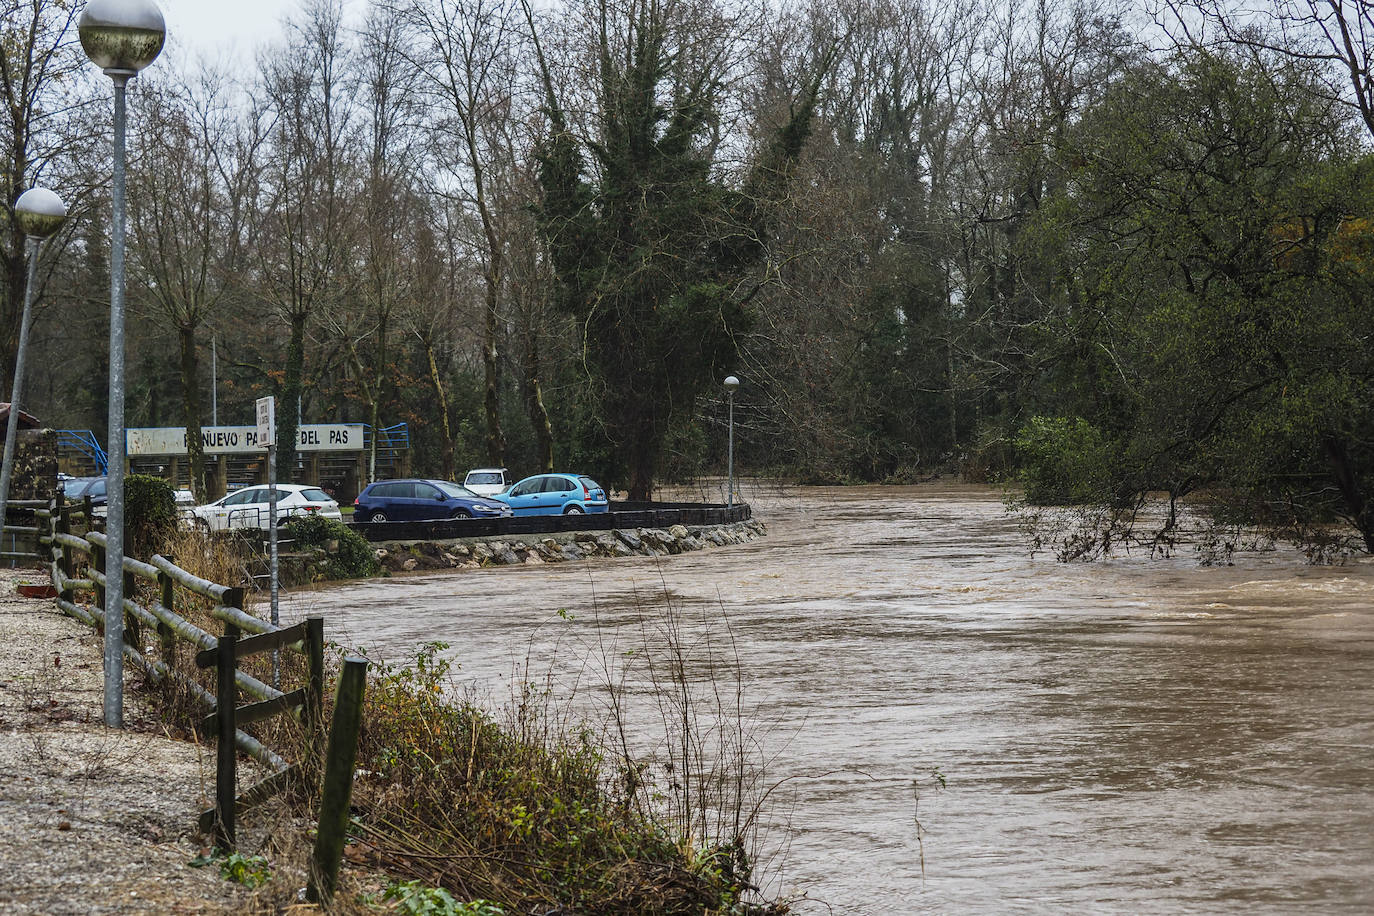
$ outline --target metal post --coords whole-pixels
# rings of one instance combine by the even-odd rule
[[[112,196],[111,287],[108,420],[109,425],[107,483],[105,629],[104,652],[104,724],[113,728],[123,728],[123,598],[125,429],[124,425],[125,365],[125,224],[126,100],[127,81],[136,74],[110,71],[114,88],[114,150]]]
[[[329,734],[321,801],[321,811],[307,889],[307,900],[325,902],[331,901],[337,885],[338,873],[346,837],[359,729],[361,725],[367,661],[361,658],[345,658],[339,678],[334,711]]]
[[[275,629],[279,624],[279,568],[277,510],[278,493],[277,488],[276,457],[276,447],[269,443],[268,450],[269,497],[270,589],[270,620]],[[280,659],[278,650],[273,650],[272,658],[273,686],[280,689]]]
[[[729,522],[733,506],[733,494],[734,490],[733,479],[733,392],[731,388],[727,394],[729,415],[728,426],[728,460],[727,522]]]
[[[3,462],[0,466],[0,532],[7,522],[7,512],[17,434],[27,341],[31,322],[31,312],[35,294],[39,244],[37,239],[30,238],[28,242],[29,260],[26,290],[22,314],[15,368],[15,375],[10,395],[10,410],[3,454]]]

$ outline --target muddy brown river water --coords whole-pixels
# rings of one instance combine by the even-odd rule
[[[799,913],[1374,913],[1374,562],[1315,568],[1286,550],[1237,556],[1234,567],[1202,568],[1187,548],[1168,561],[1135,555],[1093,564],[1059,564],[1046,555],[1032,558],[996,492],[939,484],[913,488],[751,489],[744,494],[771,531],[753,544],[671,557],[589,562],[384,580],[291,597],[285,616],[325,613],[331,637],[398,659],[428,640],[448,642],[465,683],[501,702],[525,658],[579,683],[596,708],[596,657],[623,657],[669,604],[689,648],[709,637],[740,660],[750,728],[771,780],[787,779],[762,821],[770,890],[807,894]],[[643,689],[626,693],[637,727],[650,728],[657,707]]]

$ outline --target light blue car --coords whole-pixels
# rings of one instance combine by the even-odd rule
[[[603,488],[589,477],[575,474],[551,473],[528,477],[518,482],[496,497],[510,506],[515,516],[558,515],[563,514],[604,513],[609,511],[609,500]]]

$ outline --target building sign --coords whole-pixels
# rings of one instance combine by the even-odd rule
[[[302,452],[331,451],[362,451],[364,424],[307,424],[299,427],[297,433],[297,449]],[[184,427],[168,428],[142,428],[128,429],[126,433],[126,448],[128,456],[171,455],[183,455],[187,453],[186,433]],[[202,450],[209,455],[232,454],[259,454],[269,443],[259,442],[257,426],[201,427]]]

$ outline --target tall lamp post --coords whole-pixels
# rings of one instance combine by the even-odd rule
[[[27,238],[29,258],[26,289],[15,363],[15,373],[10,396],[10,410],[0,472],[0,534],[6,522],[18,426],[28,336],[30,331],[32,306],[36,293],[36,278],[41,242],[57,232],[66,220],[66,207],[55,193],[40,187],[34,187],[22,194],[16,202],[14,209],[17,224]]]
[[[125,428],[124,424],[125,308],[125,229],[126,83],[155,60],[163,47],[166,33],[163,15],[153,0],[89,0],[77,24],[80,40],[87,57],[112,79],[114,90],[114,144],[112,194],[110,351],[109,366],[107,500],[105,585],[104,696],[104,722],[107,727],[121,728],[123,723],[123,596]]]
[[[734,477],[733,464],[733,394],[740,384],[738,377],[731,375],[725,378],[723,383],[726,390],[729,407],[728,414],[728,449],[727,454],[728,472],[727,495],[727,522],[733,507]]]

